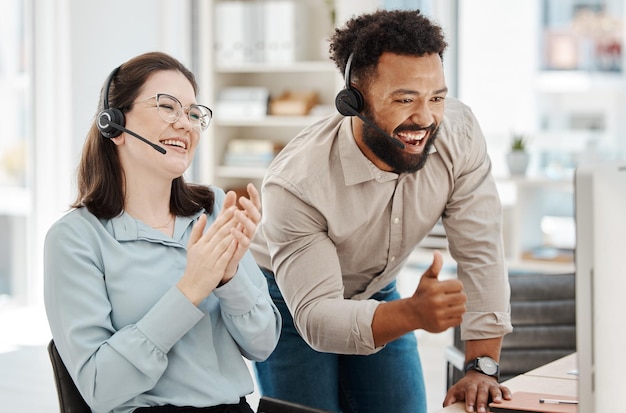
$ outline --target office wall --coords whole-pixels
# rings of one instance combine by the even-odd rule
[[[592,64],[598,57],[583,59],[590,40],[580,35],[572,42],[576,48],[572,54],[586,63],[558,70],[559,66],[546,66],[546,61],[557,49],[567,57],[567,47],[555,47],[549,40],[563,29],[567,36],[573,36],[576,21],[570,16],[571,10],[583,5],[593,5],[594,1],[525,0],[504,2],[500,0],[463,0],[458,2],[459,97],[471,106],[480,122],[494,161],[495,175],[505,176],[509,173],[504,161],[513,133],[527,134],[532,157],[528,175],[555,178],[569,178],[578,162],[623,157],[626,152],[626,141],[622,138],[626,131],[625,90],[626,78],[623,71],[610,71]],[[606,2],[612,18],[617,18],[621,24],[624,19],[623,0]],[[547,4],[560,11],[552,23],[547,12]],[[597,23],[586,30],[599,30]],[[621,31],[619,41],[623,44],[624,36]]]
[[[498,0],[459,1],[458,47],[459,53],[459,96],[463,101],[471,106],[478,118],[491,147],[504,151],[509,142],[511,131],[531,132],[537,129],[536,109],[534,101],[536,85],[535,75],[538,67],[539,21],[539,1],[502,2]]]
[[[143,52],[157,50],[169,53],[191,67],[190,17],[192,0],[33,0],[33,71],[34,141],[32,158],[34,167],[33,212],[28,225],[29,250],[27,260],[28,302],[39,302],[42,298],[42,267],[43,241],[49,226],[64,213],[75,196],[75,172],[85,135],[95,115],[101,86],[112,69],[132,57]]]
[[[158,50],[170,53],[189,66],[191,45],[189,40],[190,22],[189,14],[190,2],[177,0],[105,0],[71,0],[69,9],[70,33],[70,57],[72,74],[70,83],[72,100],[72,130],[76,147],[80,147],[95,113],[101,87],[106,77],[112,69],[135,55],[145,52]]]

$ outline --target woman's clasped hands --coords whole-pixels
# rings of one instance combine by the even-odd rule
[[[197,305],[211,293],[215,288],[228,282],[236,273],[239,262],[249,247],[261,218],[261,205],[259,192],[253,184],[247,184],[247,190],[249,198],[242,196],[238,199],[234,191],[229,191],[226,195],[222,210],[212,225],[205,231],[207,217],[203,214],[194,225],[187,247],[187,267],[177,286],[188,299]]]

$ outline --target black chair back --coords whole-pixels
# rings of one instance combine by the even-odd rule
[[[265,396],[261,396],[259,403],[257,413],[330,413],[330,412],[294,403]]]
[[[47,347],[53,370],[58,397],[59,405],[61,413],[91,413],[91,410],[80,394],[66,368],[58,352],[53,340],[51,340]],[[260,398],[257,413],[330,413],[330,412],[309,407],[264,396]]]
[[[58,352],[53,340],[51,340],[47,347],[53,370],[58,397],[60,413],[91,413],[91,410],[80,394],[66,368]]]

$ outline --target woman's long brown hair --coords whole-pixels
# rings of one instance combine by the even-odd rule
[[[96,125],[95,118],[86,138],[77,172],[78,195],[71,207],[76,208],[85,207],[98,218],[109,219],[119,215],[124,209],[124,172],[122,168],[116,146],[112,141],[101,134]],[[183,74],[193,86],[194,91],[197,95],[197,85],[194,75],[176,59],[164,53],[158,52],[150,52],[138,56],[124,63],[111,81],[108,98],[109,106],[120,109],[124,113],[128,112],[148,77],[157,71],[174,70]],[[203,208],[210,214],[213,210],[214,194],[208,187],[186,183],[181,175],[172,181],[170,204],[170,213],[181,216],[191,216]],[[97,113],[103,110],[103,96],[108,85],[103,85]]]

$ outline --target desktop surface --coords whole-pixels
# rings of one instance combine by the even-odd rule
[[[578,384],[577,375],[572,373],[577,370],[577,356],[575,352],[569,355],[503,382],[513,393],[518,392],[524,392],[545,393],[574,398],[577,396]],[[437,413],[465,413],[465,406],[464,402],[459,402],[437,411]]]

